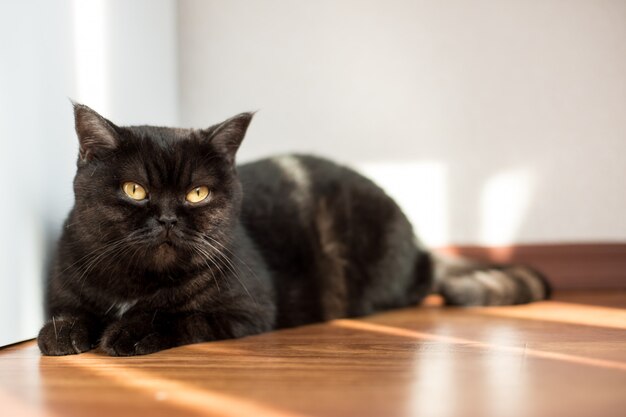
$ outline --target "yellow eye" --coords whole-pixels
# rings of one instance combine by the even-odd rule
[[[122,187],[123,191],[131,198],[135,200],[140,201],[145,199],[147,195],[145,188],[138,184],[134,182],[125,182]]]
[[[186,200],[191,203],[198,203],[204,200],[208,197],[209,193],[209,191],[208,187],[204,186],[200,186],[191,190],[186,196]]]

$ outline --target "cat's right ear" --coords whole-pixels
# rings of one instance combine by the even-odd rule
[[[81,161],[86,162],[96,159],[105,155],[118,147],[119,141],[119,137],[116,126],[112,123],[87,106],[73,102],[75,121],[75,128],[79,141],[79,156]]]

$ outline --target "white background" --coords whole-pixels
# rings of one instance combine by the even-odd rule
[[[427,242],[432,244],[591,241],[622,240],[626,239],[626,2],[620,0],[389,1],[357,0],[298,2],[285,0],[249,1],[242,0],[214,1],[186,0],[179,7],[181,123],[195,127],[246,109],[260,109],[241,154],[244,159],[296,149],[325,155],[361,168],[384,184],[399,199]]]
[[[288,151],[313,152],[352,165],[379,181],[401,204],[427,243],[434,245],[457,243],[493,244],[598,241],[626,241],[626,165],[626,2],[619,0],[512,0],[494,1],[322,0],[308,3],[285,0],[174,0],[0,1],[0,172],[2,232],[0,236],[0,345],[34,336],[41,321],[41,278],[61,222],[72,203],[71,181],[77,149],[68,97],[86,103],[119,124],[153,124],[204,127],[241,111],[259,110],[241,150],[240,161]]]

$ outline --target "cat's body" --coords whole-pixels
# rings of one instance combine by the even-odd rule
[[[459,265],[439,262],[419,244],[408,221],[394,201],[372,182],[350,169],[320,158],[289,154],[235,167],[233,158],[253,115],[243,114],[203,131],[147,127],[119,128],[85,106],[75,105],[76,124],[81,150],[74,187],[77,201],[66,222],[50,277],[46,304],[51,320],[42,328],[38,340],[42,353],[53,355],[80,353],[98,345],[109,355],[144,354],[183,344],[249,335],[278,328],[343,317],[351,317],[418,303],[434,287],[452,304],[501,304],[526,302],[547,297],[547,286],[535,272],[521,267],[491,268],[466,262]]]
[[[259,161],[241,166],[238,171],[243,187],[242,224],[256,245],[271,272],[276,295],[278,327],[291,326],[342,317],[359,316],[383,310],[417,303],[431,288],[431,261],[429,255],[416,244],[411,225],[393,200],[372,182],[350,169],[317,157],[298,155],[286,155]]]

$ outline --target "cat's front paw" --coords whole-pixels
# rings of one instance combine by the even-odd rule
[[[111,325],[105,331],[100,344],[101,349],[110,356],[125,356],[142,355],[156,352],[173,346],[168,339],[144,323],[138,323],[121,321]]]
[[[40,331],[37,340],[39,348],[44,355],[58,356],[82,353],[89,350],[93,347],[90,338],[90,331],[87,323],[77,318],[55,318],[45,324]]]

